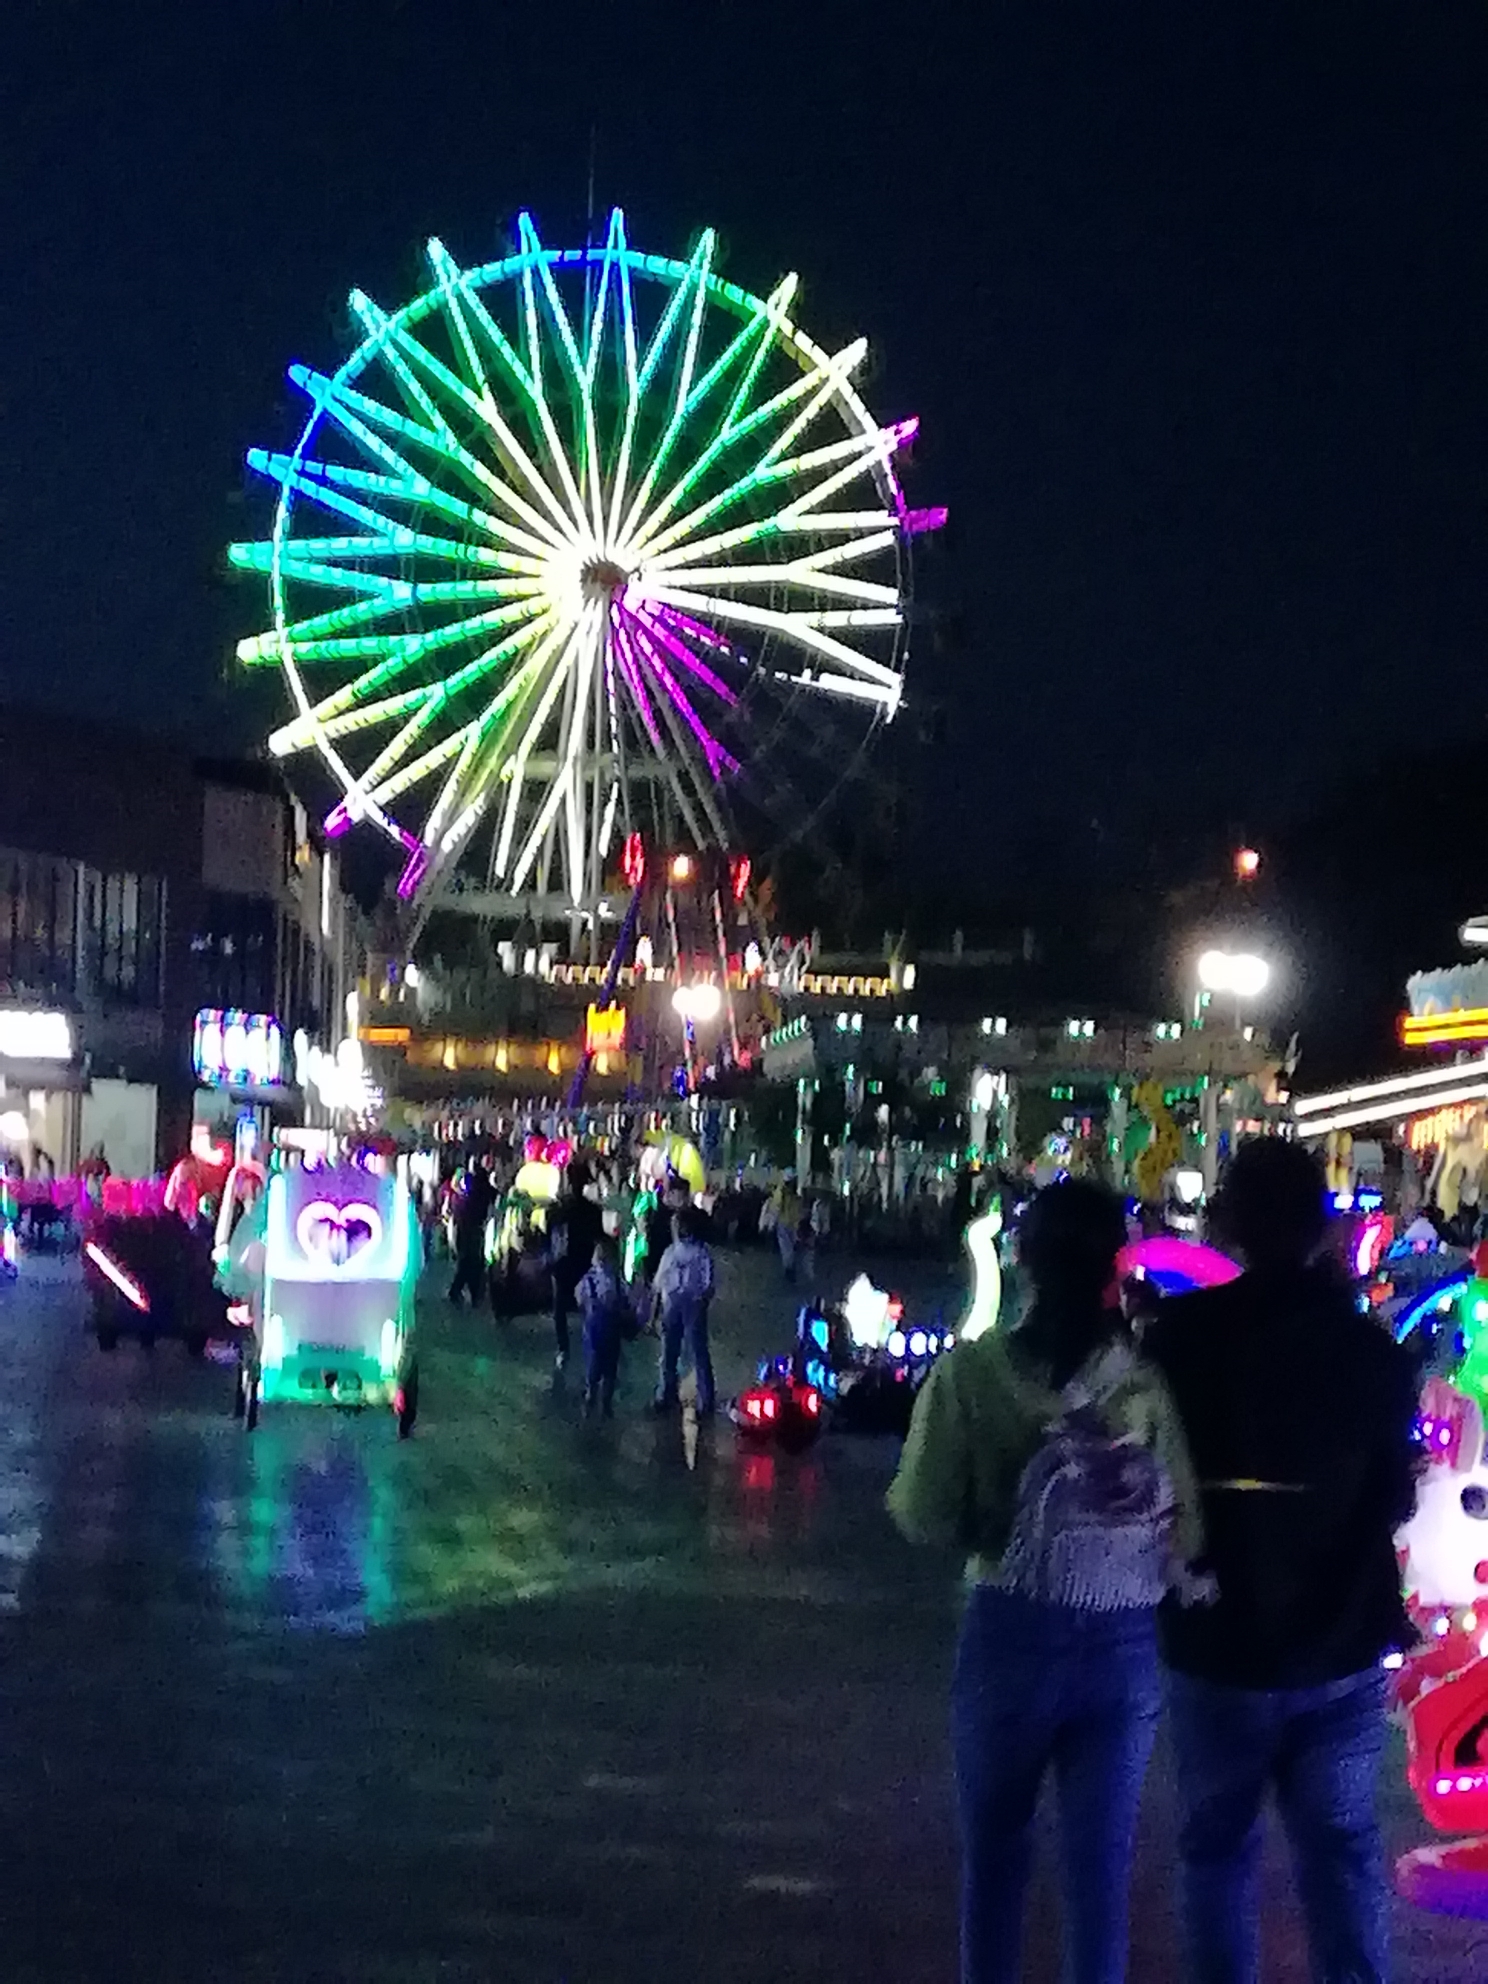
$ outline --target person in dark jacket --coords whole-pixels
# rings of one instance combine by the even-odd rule
[[[495,1198],[492,1180],[484,1162],[476,1160],[467,1165],[463,1182],[454,1202],[452,1222],[457,1267],[449,1292],[449,1301],[457,1306],[463,1293],[468,1293],[472,1307],[478,1307],[484,1299],[487,1274],[485,1255],[485,1229]]]
[[[596,1200],[588,1196],[590,1172],[586,1162],[576,1158],[568,1166],[562,1195],[556,1203],[548,1221],[552,1247],[553,1319],[555,1338],[555,1366],[560,1372],[566,1368],[570,1352],[569,1316],[575,1304],[577,1286],[591,1264],[595,1246],[603,1234],[603,1211]]]
[[[1202,1496],[1209,1568],[1219,1593],[1213,1606],[1167,1612],[1162,1624],[1181,1803],[1180,1854],[1192,1977],[1200,1984],[1252,1984],[1258,1974],[1257,1878],[1263,1801],[1273,1795],[1289,1838],[1316,1979],[1371,1984],[1386,1977],[1388,1894],[1374,1796],[1385,1733],[1383,1655],[1410,1642],[1393,1537],[1413,1508],[1415,1391],[1408,1358],[1376,1321],[1358,1312],[1347,1284],[1331,1264],[1315,1261],[1327,1224],[1322,1173],[1310,1154],[1297,1145],[1269,1138],[1244,1145],[1231,1162],[1211,1212],[1214,1235],[1243,1261],[1245,1272],[1229,1285],[1164,1304],[1142,1347],[1166,1377],[1183,1423]]]

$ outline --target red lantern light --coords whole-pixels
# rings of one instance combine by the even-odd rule
[[[736,904],[742,901],[749,884],[752,871],[752,864],[748,856],[737,856],[730,861],[731,893]]]
[[[639,887],[644,878],[646,866],[644,842],[641,833],[633,831],[626,836],[622,850],[621,869],[624,880],[632,889]]]

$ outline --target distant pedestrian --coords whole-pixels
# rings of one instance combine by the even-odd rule
[[[1129,1883],[1136,1815],[1159,1712],[1156,1607],[1200,1542],[1197,1501],[1175,1412],[1159,1376],[1135,1354],[1111,1291],[1125,1228],[1119,1199],[1093,1182],[1069,1181],[1048,1187],[1029,1206],[1020,1231],[1021,1259],[1034,1291],[1028,1319],[1013,1331],[989,1331],[937,1363],[920,1395],[888,1508],[912,1540],[958,1544],[970,1552],[970,1579],[953,1686],[953,1737],[962,1831],[962,1984],[1012,1984],[1020,1977],[1023,1912],[1041,1783],[1052,1772],[1058,1790],[1067,1977],[1075,1984],[1119,1984],[1126,1974]]]
[[[1211,1228],[1246,1268],[1227,1286],[1164,1303],[1143,1342],[1172,1387],[1201,1484],[1216,1605],[1162,1621],[1181,1807],[1179,1847],[1192,1978],[1252,1984],[1259,1969],[1258,1875],[1263,1802],[1273,1795],[1290,1842],[1316,1979],[1378,1984],[1387,1976],[1388,1891],[1375,1804],[1377,1771],[1386,1736],[1384,1653],[1410,1643],[1393,1537],[1413,1508],[1414,1383],[1407,1354],[1355,1305],[1350,1287],[1320,1255],[1327,1222],[1322,1171],[1301,1146],[1269,1138],[1241,1146],[1212,1204]]]
[[[463,1180],[453,1195],[452,1219],[456,1268],[449,1292],[449,1301],[457,1306],[463,1293],[468,1293],[472,1306],[479,1306],[486,1293],[485,1235],[487,1222],[494,1202],[494,1191],[489,1174],[482,1163],[474,1161],[466,1167]]]
[[[551,1211],[548,1224],[552,1286],[552,1316],[555,1340],[555,1366],[561,1372],[566,1368],[570,1353],[569,1315],[574,1304],[578,1284],[591,1263],[597,1241],[603,1236],[603,1214],[597,1201],[590,1196],[590,1172],[584,1160],[575,1157],[568,1165],[562,1194]]]
[[[772,1196],[773,1225],[780,1258],[783,1278],[787,1284],[793,1284],[796,1278],[796,1261],[803,1210],[793,1171],[787,1171]]]
[[[618,1254],[614,1241],[603,1235],[594,1247],[591,1263],[576,1286],[576,1302],[583,1319],[585,1366],[584,1410],[587,1417],[598,1407],[605,1419],[613,1416],[613,1403],[623,1345],[631,1324],[632,1314],[628,1295],[620,1276]]]
[[[674,1215],[672,1244],[663,1252],[652,1287],[652,1319],[659,1327],[661,1338],[659,1381],[656,1409],[663,1412],[677,1408],[680,1358],[685,1344],[693,1363],[698,1414],[710,1415],[715,1409],[715,1388],[709,1341],[709,1311],[714,1289],[714,1272],[711,1254],[703,1238],[704,1217],[690,1206]]]

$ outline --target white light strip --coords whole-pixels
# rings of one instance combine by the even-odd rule
[[[1433,1090],[1445,1084],[1478,1076],[1488,1076],[1488,1056],[1477,1061],[1405,1075],[1312,1097],[1295,1098],[1292,1105],[1295,1114],[1300,1117],[1325,1109],[1332,1109],[1373,1100],[1377,1098]]]
[[[1307,1139],[1323,1136],[1335,1130],[1352,1129],[1366,1124],[1399,1121],[1422,1112],[1423,1102],[1407,1097],[1396,1098],[1345,1110],[1332,1115],[1303,1122],[1296,1127],[1299,1137]],[[1488,1100],[1488,1076],[1459,1087],[1432,1092],[1427,1100],[1432,1109],[1468,1102]]]

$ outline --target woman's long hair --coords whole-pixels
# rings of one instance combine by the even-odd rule
[[[1123,1206],[1113,1191],[1092,1181],[1072,1178],[1043,1188],[1030,1203],[1019,1226],[1018,1259],[1033,1283],[1032,1309],[1015,1334],[1020,1351],[1048,1370],[1054,1385],[1062,1389],[1096,1351],[1127,1332],[1120,1306],[1107,1306],[1107,1296],[1114,1279],[1116,1258],[1127,1238]]]

